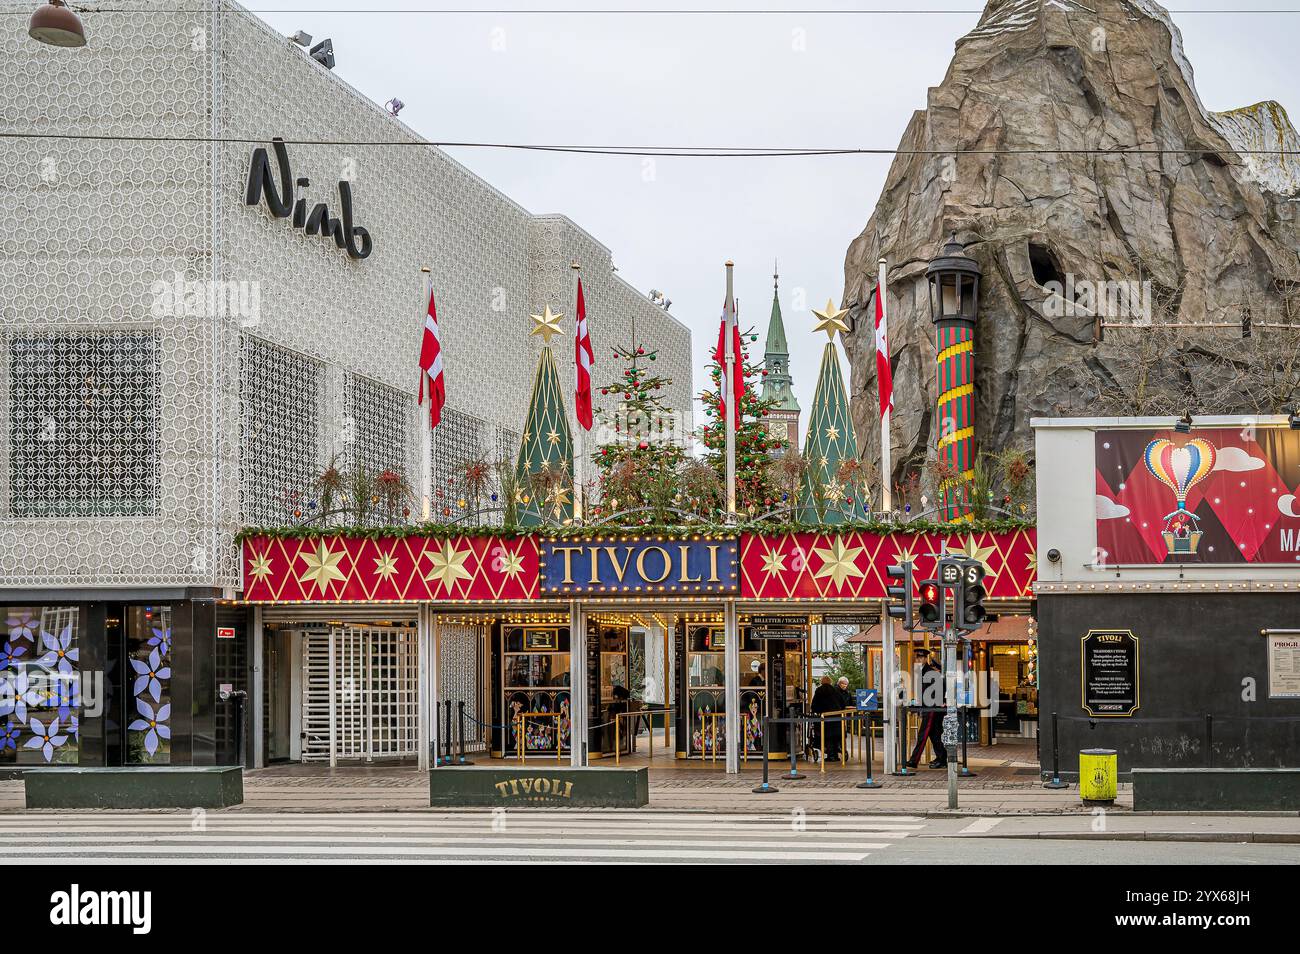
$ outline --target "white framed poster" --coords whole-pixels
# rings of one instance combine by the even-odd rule
[[[1267,642],[1268,672],[1268,698],[1300,698],[1300,630],[1267,630],[1263,632]]]

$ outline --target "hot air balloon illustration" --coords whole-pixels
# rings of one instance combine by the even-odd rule
[[[1206,478],[1213,470],[1216,459],[1216,448],[1203,438],[1194,438],[1179,446],[1167,439],[1161,438],[1149,442],[1144,450],[1143,459],[1147,470],[1175,493],[1178,508],[1165,516],[1165,529],[1161,532],[1170,554],[1195,554],[1202,534],[1196,514],[1186,509],[1186,497],[1191,488]]]

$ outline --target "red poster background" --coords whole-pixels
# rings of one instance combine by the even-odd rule
[[[1273,428],[1196,428],[1189,435],[1167,430],[1103,430],[1096,433],[1096,513],[1097,545],[1107,563],[1120,565],[1178,563],[1196,564],[1263,563],[1297,565],[1300,557],[1300,430]],[[1168,516],[1177,510],[1176,492],[1151,473],[1143,461],[1148,443],[1164,438],[1180,448],[1196,437],[1215,447],[1215,468],[1188,489],[1185,505],[1201,531],[1193,552],[1173,552],[1162,533],[1168,527]]]

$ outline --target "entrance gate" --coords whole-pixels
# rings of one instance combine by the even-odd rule
[[[327,762],[415,757],[418,753],[418,647],[416,631],[410,628],[342,626],[323,632],[305,632],[303,638],[302,761]]]

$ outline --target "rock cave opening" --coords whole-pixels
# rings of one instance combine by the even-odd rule
[[[1046,286],[1053,282],[1057,283],[1057,287],[1063,287],[1065,283],[1065,277],[1062,269],[1056,257],[1049,247],[1041,243],[1029,242],[1028,247],[1028,257],[1035,282],[1041,286]]]

